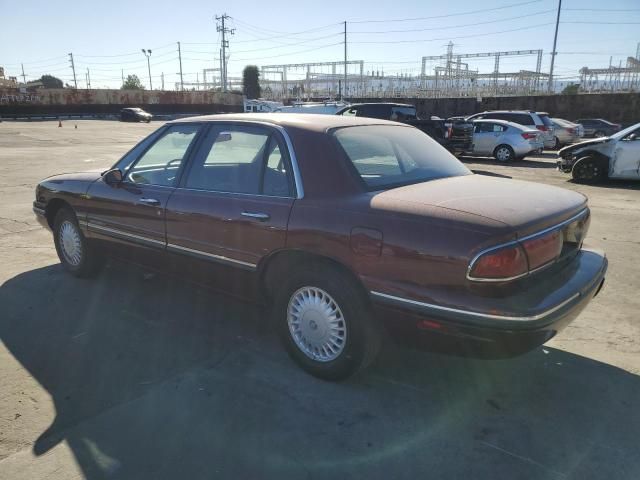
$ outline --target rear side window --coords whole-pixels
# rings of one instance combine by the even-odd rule
[[[535,123],[531,115],[522,113],[512,113],[514,114],[509,114],[509,120],[515,123],[517,123],[523,125],[531,126],[535,125]]]
[[[441,178],[471,174],[469,170],[459,161],[426,134],[414,128],[398,126],[383,126],[379,125],[350,127],[337,129],[334,134],[347,157],[366,186],[371,190],[379,190]]]
[[[548,127],[552,127],[553,126],[553,122],[551,120],[548,115],[544,114],[538,114],[538,116],[542,121],[544,125]]]

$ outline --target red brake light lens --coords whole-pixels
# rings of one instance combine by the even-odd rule
[[[478,279],[490,279],[495,280],[504,279],[508,279],[526,274],[528,271],[527,259],[524,251],[519,245],[502,249],[482,255],[473,264],[468,277]]]
[[[537,134],[533,133],[523,133],[521,134],[524,139],[529,140],[535,139],[537,136]]]
[[[529,266],[529,270],[533,270],[553,261],[559,257],[562,251],[563,243],[563,236],[561,230],[557,230],[543,236],[533,238],[522,242],[524,248],[527,255]]]
[[[547,131],[548,129],[546,125],[536,125],[537,129],[543,131]]]

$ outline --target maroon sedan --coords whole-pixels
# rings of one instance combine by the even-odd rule
[[[308,372],[326,379],[346,378],[374,359],[384,333],[408,333],[410,338],[432,345],[459,344],[468,352],[488,352],[502,356],[523,353],[547,341],[577,316],[602,287],[608,262],[603,254],[582,247],[591,220],[586,198],[579,193],[543,185],[475,175],[427,135],[408,125],[358,117],[282,114],[238,114],[192,118],[167,123],[138,144],[107,172],[57,175],[38,184],[34,210],[43,225],[52,229],[60,261],[71,274],[85,277],[97,271],[107,253],[152,266],[188,274],[191,279],[242,298],[257,299],[272,307],[275,324],[291,357]]]

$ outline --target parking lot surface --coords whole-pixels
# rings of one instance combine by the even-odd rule
[[[105,121],[66,121],[61,129],[56,122],[0,122],[0,479],[143,478],[312,478],[635,479],[640,478],[640,415],[636,406],[640,393],[640,182],[611,182],[597,186],[577,185],[555,170],[555,157],[549,153],[504,166],[490,159],[462,159],[475,173],[535,181],[576,190],[588,195],[593,215],[587,244],[605,250],[611,262],[605,288],[573,324],[546,345],[520,357],[501,361],[477,360],[409,350],[387,343],[375,366],[346,383],[327,383],[306,375],[290,361],[265,323],[266,313],[260,309],[136,267],[111,262],[97,279],[80,281],[62,272],[50,234],[37,224],[31,209],[36,182],[52,174],[108,167],[158,124],[127,124]]]

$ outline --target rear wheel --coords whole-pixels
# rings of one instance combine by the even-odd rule
[[[577,160],[572,169],[572,176],[574,180],[583,183],[595,183],[603,180],[607,177],[607,173],[602,162],[591,156],[587,156]]]
[[[59,258],[64,268],[77,277],[88,277],[94,275],[102,265],[103,259],[95,249],[84,236],[80,229],[74,212],[69,208],[63,208],[58,211],[55,218],[53,231],[55,247]]]
[[[555,150],[559,150],[562,146],[562,145],[559,138],[557,137],[555,137],[555,141],[554,148]]]
[[[512,148],[508,145],[499,145],[494,151],[494,156],[497,161],[505,163],[513,161],[515,158],[515,154]]]
[[[367,299],[354,282],[334,268],[320,264],[302,265],[303,270],[293,276],[277,291],[274,306],[274,313],[278,331],[284,346],[292,359],[307,372],[317,377],[328,380],[341,380],[353,375],[370,364],[375,358],[380,348],[381,338],[380,328],[374,318]]]

